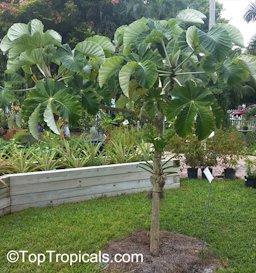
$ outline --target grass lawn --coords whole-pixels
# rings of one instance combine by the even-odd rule
[[[7,262],[6,255],[9,250],[27,250],[31,253],[43,253],[47,250],[55,250],[60,253],[78,253],[79,251],[91,253],[97,252],[105,246],[109,241],[123,238],[133,232],[142,229],[150,229],[150,202],[145,193],[109,198],[104,198],[73,204],[64,205],[52,208],[40,208],[30,209],[10,215],[0,217],[0,273],[71,273],[101,273],[100,265],[92,264],[76,264],[71,267],[67,264],[54,264],[46,263],[38,267],[34,264],[24,263],[11,264]],[[209,223],[207,237],[208,246],[226,267],[218,272],[241,273],[256,273],[256,189],[245,188],[242,181],[231,182],[227,181],[218,181],[213,184],[211,207],[209,213]],[[180,189],[167,191],[165,198],[162,202],[161,217],[161,230],[174,231],[199,238],[203,238],[205,207],[209,185],[205,180],[183,180]]]

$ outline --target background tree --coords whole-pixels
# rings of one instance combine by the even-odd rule
[[[256,20],[256,2],[251,2],[253,3],[250,3],[244,15],[244,19],[247,23],[251,22],[255,22]],[[248,46],[248,52],[251,54],[255,55],[256,49],[256,36],[254,36],[251,40]]]

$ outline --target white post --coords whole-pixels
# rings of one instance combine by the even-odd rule
[[[209,0],[209,31],[215,23],[216,11],[216,9],[215,0]]]

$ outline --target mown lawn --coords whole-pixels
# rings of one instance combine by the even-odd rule
[[[40,208],[32,209],[6,216],[0,218],[0,273],[71,273],[101,273],[100,265],[90,264],[76,264],[71,267],[67,264],[55,264],[45,263],[39,267],[34,264],[24,263],[11,264],[7,262],[6,255],[9,250],[27,250],[31,253],[43,253],[47,250],[55,250],[60,253],[76,253],[80,251],[90,253],[97,252],[105,246],[109,241],[123,238],[136,230],[149,229],[150,225],[150,202],[144,193],[132,195],[98,199],[75,204],[70,204],[52,208]],[[221,261],[225,268],[218,272],[233,273],[256,273],[256,190],[245,188],[242,181],[216,181],[213,185],[211,208],[209,214],[209,223],[207,237],[208,246]],[[209,184],[204,180],[199,181],[193,180],[183,180],[180,189],[168,191],[162,203],[161,218],[161,226],[162,230],[174,231],[203,239],[203,232],[205,209]]]

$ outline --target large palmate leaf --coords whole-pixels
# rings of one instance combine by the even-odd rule
[[[200,30],[198,31],[202,49],[207,53],[211,54],[215,57],[217,61],[221,61],[225,59],[228,53],[231,49],[232,48],[232,44],[231,39],[226,29],[221,26],[215,26],[211,28],[211,29],[208,33],[204,33],[204,32]]]
[[[86,64],[86,60],[81,52],[75,50],[71,50],[71,49],[68,44],[64,45],[61,48],[60,47],[56,53],[56,59],[60,61],[63,66],[64,67],[74,72],[78,72],[77,73],[81,72]]]
[[[95,42],[84,40],[86,41],[81,42],[76,45],[76,50],[80,51],[81,52],[86,56],[91,57],[97,57],[103,60],[104,60],[105,56],[103,48],[98,44]]]
[[[177,86],[173,91],[173,98],[168,107],[167,115],[170,120],[174,120],[174,123],[176,131],[181,137],[185,137],[193,132],[193,128],[195,127],[195,132],[199,139],[203,139],[210,135],[211,132],[215,129],[215,125],[219,125],[219,120],[221,117],[221,112],[216,108],[215,110],[216,105],[216,101],[214,97],[210,91],[201,86],[197,86],[193,81],[187,81],[184,86]],[[214,114],[218,116],[215,119]]]
[[[191,49],[196,50],[199,48],[200,44],[200,42],[198,32],[198,28],[194,26],[192,26],[188,28],[186,32],[186,39],[187,43]]]
[[[120,86],[124,94],[128,97],[130,96],[129,91],[129,87],[132,74],[133,75],[134,75],[140,85],[148,89],[152,87],[155,83],[158,77],[158,74],[156,66],[153,62],[149,61],[142,62],[138,62],[132,61],[134,62],[130,62],[123,66],[119,73],[119,80]],[[135,74],[136,71],[136,76]]]
[[[127,47],[131,44],[136,42],[136,41],[141,34],[149,30],[149,28],[147,25],[147,19],[143,18],[141,19],[136,21],[132,23],[127,27],[125,29],[123,39],[124,46]]]
[[[7,88],[1,87],[0,85],[0,108],[4,108],[8,106],[9,104],[15,100],[15,97],[12,91]]]
[[[42,104],[39,104],[32,113],[29,118],[28,122],[29,130],[32,135],[35,139],[38,139],[39,137],[38,124],[39,126],[39,113],[41,105]]]
[[[101,88],[105,83],[108,80],[119,70],[119,68],[123,62],[124,60],[125,59],[121,56],[115,56],[106,59],[101,66],[99,70],[99,84]]]
[[[99,110],[100,102],[100,98],[98,94],[93,90],[89,90],[85,89],[80,91],[81,92],[82,100],[82,105],[85,110],[90,114],[95,115]]]
[[[24,118],[29,121],[29,127],[34,137],[39,136],[36,132],[36,124],[38,124],[39,120],[44,120],[49,128],[55,133],[59,132],[56,122],[59,117],[68,122],[75,122],[79,119],[81,111],[81,106],[77,98],[71,95],[71,91],[62,83],[56,81],[51,79],[44,80],[38,81],[36,85],[36,89],[32,90],[29,94],[25,101],[23,106]]]
[[[176,18],[182,21],[183,22],[190,24],[203,24],[205,19],[208,18],[205,15],[198,11],[193,9],[186,9],[184,10],[183,10],[178,14]]]
[[[115,51],[115,47],[112,43],[110,39],[104,36],[96,35],[93,36],[86,39],[87,41],[91,41],[96,43],[100,45],[104,51],[111,52],[109,53],[114,53]]]
[[[129,91],[129,85],[132,74],[134,74],[138,66],[138,63],[134,61],[132,62],[130,62],[123,66],[119,73],[119,80],[120,86],[125,96],[129,97],[130,96]]]
[[[54,133],[59,135],[60,133],[59,128],[57,126],[56,121],[55,123],[54,112],[52,102],[52,100],[49,100],[47,104],[46,108],[44,112],[44,120],[49,128],[54,132]]]
[[[232,25],[228,24],[227,24],[221,23],[223,24],[217,24],[217,26],[219,26],[225,29],[228,33],[231,38],[232,42],[236,45],[242,47],[244,47],[244,39],[239,29]]]
[[[30,34],[29,29],[27,24],[21,23],[17,23],[13,25],[12,25],[8,31],[7,33],[7,37],[8,37],[10,41],[13,41],[19,38],[24,35],[29,34]]]

